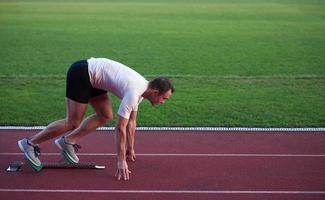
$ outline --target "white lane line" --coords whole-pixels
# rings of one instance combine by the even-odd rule
[[[184,154],[174,153],[176,154],[168,153],[140,153],[136,155],[138,156],[151,157],[325,157],[325,154]],[[78,153],[78,156],[116,156],[116,153]],[[0,153],[0,156],[19,156],[24,155],[21,153]],[[40,155],[51,156],[59,156],[62,154],[58,153],[43,153]]]
[[[267,133],[288,132],[324,132],[325,134],[325,127],[309,128],[311,127],[293,128],[267,128],[245,127],[137,127],[138,132],[139,131],[177,131],[175,132],[182,131],[187,131],[208,132],[260,132]],[[0,126],[0,130],[41,130],[43,129],[47,127],[45,126]],[[96,130],[105,131],[112,131],[116,128],[112,127],[100,127]]]
[[[62,189],[12,189],[0,188],[0,192],[35,192],[40,193],[38,192],[57,193],[150,193],[150,194],[154,193],[163,194],[161,193],[176,194],[325,194],[325,191],[272,191],[264,190],[266,191],[242,190],[84,190]]]

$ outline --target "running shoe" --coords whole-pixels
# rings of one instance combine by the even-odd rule
[[[21,150],[24,154],[24,157],[27,162],[34,170],[38,172],[43,168],[43,164],[41,162],[38,157],[39,157],[40,153],[40,149],[38,145],[32,145],[29,141],[29,140],[25,138],[23,139],[18,141],[18,145]]]
[[[55,140],[55,144],[61,149],[61,153],[63,157],[68,163],[73,164],[77,164],[79,161],[79,159],[76,153],[81,147],[80,145],[76,144],[71,144],[66,142],[64,137],[62,137]]]

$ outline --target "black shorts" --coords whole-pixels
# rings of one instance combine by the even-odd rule
[[[90,82],[90,80],[88,70],[88,64],[86,60],[82,60],[76,62],[72,64],[67,73],[66,88],[66,97],[80,103],[88,103],[91,98],[98,96],[102,94],[107,93],[107,91],[95,88],[93,88]]]

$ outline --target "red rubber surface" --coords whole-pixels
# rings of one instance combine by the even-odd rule
[[[117,181],[114,176],[116,168],[116,159],[114,155],[102,155],[104,154],[115,153],[114,136],[111,132],[97,132],[85,137],[80,141],[81,149],[80,161],[92,161],[106,166],[106,170],[64,169],[45,169],[39,173],[36,173],[24,164],[22,171],[14,173],[9,173],[5,171],[9,163],[18,160],[23,160],[17,145],[17,140],[35,134],[37,131],[16,131],[0,130],[0,141],[0,199],[45,199],[69,199],[73,198],[84,199],[211,199],[325,199],[325,133],[272,133],[206,132],[138,132],[136,138],[136,147],[137,159],[135,163],[129,163],[129,168],[132,172],[130,181]],[[45,153],[60,153],[51,140],[41,144],[41,161],[52,161],[60,159],[60,155],[49,155]],[[181,154],[205,154],[201,156],[190,156]],[[84,153],[101,153],[98,155],[84,155]],[[176,155],[162,155],[158,156],[153,154],[178,154]]]

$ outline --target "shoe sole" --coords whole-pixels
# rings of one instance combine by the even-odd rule
[[[55,140],[55,143],[57,147],[61,150],[61,154],[62,156],[68,163],[72,164],[76,164],[79,162],[77,162],[64,150],[63,149],[61,145],[59,144],[58,140]]]
[[[33,162],[32,162],[28,159],[26,155],[24,155],[24,158],[26,161],[31,167],[35,172],[40,172],[42,169],[44,165],[41,163],[41,165],[39,166],[33,164]]]
[[[33,161],[28,155],[28,154],[25,153],[23,146],[21,143],[21,141],[18,141],[18,145],[20,149],[24,154],[24,158],[34,171],[38,172],[42,170],[43,166],[42,162],[40,165],[38,165],[35,163]]]

